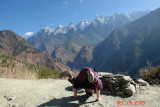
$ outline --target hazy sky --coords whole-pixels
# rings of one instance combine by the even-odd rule
[[[72,22],[76,24],[82,20],[88,20],[92,21],[94,19],[99,15],[111,16],[112,15],[119,12],[124,13],[130,13],[134,11],[143,10],[152,10],[156,9],[160,7],[160,0],[0,0],[0,30],[12,30],[21,36],[28,32],[29,33],[33,32],[34,33],[40,30],[40,28],[44,27],[49,26],[55,29],[59,24],[61,24],[65,26],[68,26],[70,22]]]

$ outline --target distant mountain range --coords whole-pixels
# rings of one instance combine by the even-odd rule
[[[64,70],[68,69],[68,67],[62,63],[51,57],[36,49],[29,43],[26,40],[19,36],[15,33],[14,32],[9,30],[4,30],[6,31],[0,31],[0,55],[6,55],[13,56],[19,59],[19,60],[33,64],[36,64],[45,66],[49,68],[53,68],[52,69],[64,71]]]
[[[133,22],[125,26],[114,30],[104,41],[93,47],[91,46],[82,48],[71,65],[76,68],[80,68],[79,69],[83,66],[90,66],[94,67],[98,70],[101,71],[105,71],[107,72],[112,71],[113,73],[124,72],[128,73],[128,75],[135,76],[139,75],[138,74],[138,70],[143,67],[147,66],[147,61],[151,62],[153,66],[158,65],[160,65],[160,35],[160,7],[158,10],[152,11],[148,14]]]
[[[148,11],[137,11],[127,15],[120,13],[115,14],[112,16],[104,16],[102,15],[97,17],[95,20],[91,21],[84,20],[77,24],[77,25],[73,23],[70,23],[69,26],[65,27],[63,25],[59,25],[57,29],[55,30],[54,30],[49,27],[42,28],[39,32],[35,33],[34,36],[28,38],[27,41],[31,43],[34,47],[40,50],[64,63],[70,65],[72,62],[73,64],[74,59],[77,55],[81,48],[84,46],[95,44],[96,44],[102,41],[106,38],[107,38],[110,33],[115,29],[123,26],[139,18],[144,15],[148,14],[150,12]]]
[[[110,72],[115,73],[124,72],[131,76],[138,76],[138,71],[141,67],[145,67],[147,61],[151,62],[153,66],[160,65],[160,49],[159,51],[160,43],[160,8],[156,10],[149,12],[135,12],[132,14],[126,15],[118,13],[113,16],[108,17],[104,16],[98,16],[95,20],[91,21],[83,21],[76,25],[72,23],[67,27],[61,25],[55,30],[48,27],[43,28],[32,36],[27,39],[31,44],[26,41],[13,32],[11,31],[0,31],[0,54],[4,54],[14,56],[19,59],[27,62],[37,64],[44,65],[51,68],[56,69],[67,69],[67,67],[62,63],[64,63],[72,68],[80,69],[87,66],[95,67],[99,71]],[[33,46],[39,49],[39,50],[33,48]],[[49,54],[47,55],[43,53]],[[44,53],[40,52],[43,51]]]

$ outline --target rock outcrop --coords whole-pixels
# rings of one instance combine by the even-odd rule
[[[149,84],[145,81],[141,79],[136,79],[136,81],[135,81],[129,76],[122,75],[118,74],[115,75],[111,73],[99,73],[100,78],[102,81],[104,89],[103,88],[103,93],[106,94],[111,94],[121,96],[131,96],[138,90],[139,86],[149,86]]]

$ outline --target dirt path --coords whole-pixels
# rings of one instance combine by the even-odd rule
[[[108,95],[104,95],[102,94],[101,96],[103,100],[98,102],[95,102],[96,96],[96,94],[90,97],[84,95],[86,94],[84,93],[79,94],[80,98],[77,100],[73,98],[73,93],[71,90],[72,88],[70,83],[66,80],[54,80],[50,79],[40,80],[24,80],[8,79],[0,78],[0,107],[46,107],[80,107],[78,106],[87,107],[129,107],[160,107],[160,101],[159,103],[160,97],[160,87],[158,86],[140,87],[139,91],[138,91],[132,96],[128,98],[123,98],[116,96]],[[139,104],[141,105],[136,105]]]

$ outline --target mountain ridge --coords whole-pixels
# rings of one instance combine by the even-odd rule
[[[25,62],[29,62],[27,63],[42,65],[56,70],[60,70],[63,71],[67,69],[67,65],[66,67],[63,63],[58,62],[56,59],[52,58],[49,56],[48,56],[39,50],[38,50],[34,48],[33,47],[33,46],[24,39],[12,31],[8,30],[4,30],[6,31],[0,31],[0,52],[1,56],[3,54],[16,57],[16,58]]]
[[[153,64],[155,66],[160,64],[160,53],[159,49],[160,43],[158,42],[160,39],[159,33],[160,26],[159,21],[160,23],[160,8],[153,11],[152,11],[148,14],[135,21],[134,21],[123,27],[114,30],[109,36],[109,37],[95,47],[92,53],[93,58],[88,65],[88,66],[92,66],[96,68],[97,70],[102,71],[108,72],[111,71],[114,73],[123,72],[128,72],[128,75],[135,76],[139,75],[138,74],[139,69],[146,66],[147,64],[147,60]]]
[[[112,16],[98,16],[95,20],[91,21],[84,20],[76,25],[72,23],[70,23],[70,25],[66,27],[65,27],[62,25],[61,25],[54,31],[49,34],[51,35],[37,36],[33,36],[28,39],[29,42],[36,48],[57,59],[67,64],[71,62],[72,63],[79,50],[84,46],[95,44],[100,42],[107,38],[113,29],[118,28],[131,22],[131,17],[130,17],[127,15],[120,13],[119,13]],[[148,13],[148,11],[147,11],[140,15],[137,15],[137,19],[138,18],[143,15]],[[62,56],[59,56],[58,53],[61,53],[59,52],[63,53]],[[68,58],[63,58],[63,56],[68,56]],[[60,49],[62,49],[63,46],[64,51]],[[72,51],[73,51],[73,53],[69,53]],[[74,44],[73,45],[73,46],[70,45]],[[70,47],[65,47],[68,46]],[[68,53],[67,51],[68,49]],[[57,55],[56,53],[57,51]]]
[[[107,16],[101,15],[97,16],[93,21],[85,20],[80,21],[78,24],[74,24],[72,21],[66,28],[64,25],[60,24],[58,26],[54,31],[54,29],[48,26],[47,26],[43,28],[41,28],[39,32],[41,32],[41,31],[46,29],[46,27],[49,31],[50,29],[50,33],[53,32],[56,34],[58,33],[56,30],[65,29],[65,31],[60,31],[61,34],[61,32],[65,33],[63,32],[67,33],[68,30],[73,28],[75,30],[82,30],[94,22],[95,24],[95,22],[99,22],[105,24],[109,23],[106,21],[111,20],[113,20],[111,21],[115,20],[115,18],[122,16],[128,17],[130,21],[131,19],[132,21],[137,19],[142,16],[149,13],[151,11],[147,10],[145,11],[135,11],[129,14],[117,13],[115,13],[115,14],[111,16]],[[48,33],[47,35],[49,35]]]

